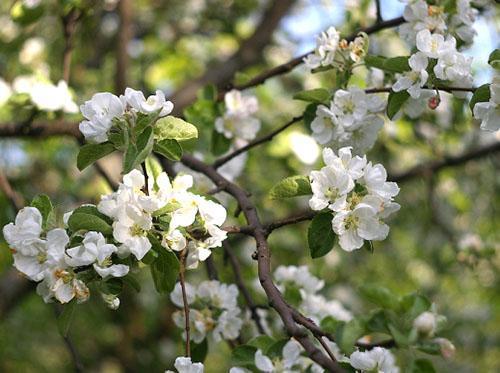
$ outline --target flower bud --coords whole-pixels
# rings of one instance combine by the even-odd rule
[[[436,343],[440,346],[441,355],[446,359],[449,359],[453,357],[455,353],[456,349],[452,342],[449,340],[445,338],[437,338],[432,341]]]
[[[414,320],[413,325],[416,330],[421,334],[427,336],[432,336],[436,329],[437,323],[436,316],[433,312],[426,311],[421,314]]]
[[[428,102],[428,106],[431,110],[435,110],[439,105],[440,104],[440,100],[439,97],[435,96],[434,96],[430,98],[429,98]]]
[[[102,298],[106,304],[109,309],[115,310],[119,308],[120,304],[120,299],[114,295],[112,294],[103,294],[105,293],[101,294]]]

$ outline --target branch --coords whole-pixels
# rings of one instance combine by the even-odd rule
[[[252,141],[243,147],[239,148],[228,154],[219,158],[213,163],[213,167],[216,169],[220,167],[242,153],[246,152],[252,148],[259,145],[272,140],[274,137],[285,130],[293,124],[303,119],[303,116],[299,116],[291,119],[291,120],[275,130],[266,135]]]
[[[187,252],[186,249],[181,252],[180,257],[180,270],[179,275],[181,287],[183,303],[183,307],[185,320],[185,334],[186,332],[185,341],[185,354],[187,357],[191,357],[190,340],[190,315],[189,304],[187,300],[187,297],[185,285],[185,270],[186,256]]]
[[[118,94],[123,93],[127,85],[127,72],[130,58],[127,49],[129,43],[132,37],[132,20],[133,4],[131,0],[120,0],[118,7],[118,11],[120,19],[120,23],[118,33],[118,38],[116,48],[116,60],[115,83],[115,89]]]
[[[376,10],[376,24],[379,24],[383,22],[382,12],[381,5],[381,1],[379,0],[375,0]]]
[[[64,41],[63,60],[62,64],[63,80],[69,83],[70,78],[71,64],[71,59],[73,47],[73,38],[76,28],[78,21],[82,14],[78,9],[74,8],[69,11],[69,13],[61,17],[62,26],[63,26]]]
[[[23,197],[16,192],[12,187],[4,172],[0,168],[0,189],[5,195],[12,205],[15,210],[19,210],[24,207],[24,201]]]
[[[260,22],[256,27],[255,32],[247,39],[243,41],[238,51],[226,60],[209,67],[204,75],[188,83],[172,94],[169,100],[175,102],[174,115],[181,113],[183,108],[190,104],[194,100],[199,89],[208,84],[212,83],[220,88],[225,87],[227,88],[220,91],[219,97],[223,98],[225,92],[231,89],[232,86],[227,87],[236,72],[246,68],[258,62],[261,58],[265,46],[269,44],[273,35],[281,20],[289,11],[295,0],[282,0],[271,2],[271,6],[265,11]]]
[[[297,66],[303,63],[303,59],[309,54],[314,52],[310,51],[293,59],[281,65],[277,66],[254,77],[246,83],[238,85],[233,85],[231,88],[242,90],[262,84],[270,78],[288,73]],[[405,22],[404,17],[399,17],[393,19],[381,22],[360,30],[350,35],[345,39],[348,41],[352,41],[360,32],[364,32],[368,34],[371,34],[387,28],[395,27]]]
[[[255,302],[254,302],[250,293],[244,282],[241,272],[241,268],[239,263],[232,249],[226,239],[223,243],[223,248],[225,253],[229,259],[234,275],[236,284],[242,294],[245,301],[258,330],[260,334],[266,334],[261,322],[260,316],[259,316]]]
[[[62,336],[63,340],[73,362],[75,372],[80,373],[86,372],[85,371],[81,358],[81,357],[72,340],[69,335],[65,335],[67,336]],[[61,305],[54,304],[54,312],[57,318],[59,318],[62,312],[62,308]]]
[[[235,184],[229,181],[217,172],[215,168],[189,155],[184,155],[181,160],[183,164],[195,171],[203,173],[212,180],[215,184],[234,197],[238,202],[244,214],[248,224],[253,230],[257,248],[258,273],[260,282],[265,291],[271,305],[279,314],[289,335],[297,340],[303,347],[310,358],[329,371],[334,372],[339,372],[343,371],[341,367],[318,349],[310,339],[306,331],[295,322],[290,306],[286,303],[277,287],[273,283],[271,274],[270,251],[268,246],[266,232],[259,218],[255,207],[249,198],[247,192]]]

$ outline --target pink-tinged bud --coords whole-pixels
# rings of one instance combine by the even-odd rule
[[[428,103],[428,107],[433,110],[434,110],[439,106],[440,102],[440,101],[439,97],[435,96],[430,98],[429,97]]]
[[[437,338],[432,341],[434,342],[438,344],[439,344],[441,351],[442,356],[446,359],[450,359],[454,356],[456,349],[452,342],[445,338]]]

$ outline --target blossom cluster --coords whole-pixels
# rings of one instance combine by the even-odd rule
[[[338,300],[328,300],[318,292],[324,288],[324,281],[312,275],[306,266],[280,266],[275,269],[274,275],[275,283],[283,294],[289,294],[297,291],[300,298],[298,302],[298,308],[306,315],[319,324],[325,317],[332,317],[337,320],[346,322],[351,320],[353,316]]]
[[[226,285],[215,280],[202,282],[196,287],[188,283],[185,283],[187,302],[189,306],[190,332],[191,339],[196,343],[201,343],[210,333],[216,342],[223,339],[228,340],[235,340],[239,335],[243,322],[240,309],[237,304],[238,290],[235,284]],[[177,283],[170,297],[173,303],[180,308],[184,307],[181,284]],[[184,311],[176,311],[173,315],[173,320],[178,327],[184,329],[185,325]]]
[[[400,27],[399,32],[401,37],[413,46],[415,45],[416,35],[423,30],[427,30],[433,33],[444,35],[452,35],[458,38],[464,43],[468,44],[472,42],[476,32],[473,27],[478,11],[471,6],[472,0],[457,0],[455,7],[450,8],[450,13],[446,12],[443,6],[433,4],[429,4],[424,0],[404,0],[407,4],[404,9],[403,16],[406,22]]]
[[[347,90],[339,89],[335,93],[329,107],[323,105],[319,105],[316,110],[316,117],[311,123],[312,136],[320,145],[329,145],[335,148],[347,146],[353,147],[354,152],[358,154],[364,154],[364,152],[372,147],[376,140],[378,131],[382,128],[384,122],[378,113],[384,109],[385,103],[378,95],[368,95],[362,90],[356,87],[351,87]]]
[[[102,92],[94,94],[91,99],[80,106],[80,110],[85,119],[80,123],[79,128],[87,141],[94,143],[101,143],[107,141],[109,132],[112,126],[123,121],[133,128],[137,124],[138,114],[149,115],[156,115],[158,118],[166,116],[173,111],[173,103],[165,99],[165,94],[158,89],[155,94],[150,96],[146,99],[142,92],[127,87],[124,94],[119,97],[108,92]]]
[[[321,170],[310,172],[311,187],[313,195],[309,202],[310,208],[316,211],[327,210],[333,212],[332,225],[333,231],[338,235],[341,248],[346,251],[350,251],[361,248],[366,240],[383,240],[388,236],[389,228],[382,220],[401,208],[399,204],[393,202],[393,198],[399,193],[399,188],[396,183],[386,181],[387,173],[383,165],[367,162],[366,156],[352,156],[350,146],[339,149],[337,156],[330,147],[323,150],[323,158],[325,165]]]
[[[254,96],[248,95],[244,97],[239,90],[231,90],[224,95],[225,111],[223,116],[215,118],[215,130],[223,135],[228,139],[249,141],[254,139],[261,126],[260,120],[253,115],[259,110],[257,98]]]
[[[226,237],[226,232],[219,228],[226,218],[226,210],[220,205],[188,191],[192,184],[192,176],[179,176],[171,182],[166,174],[162,173],[155,178],[149,178],[147,194],[145,190],[145,178],[138,170],[134,170],[125,176],[117,191],[103,196],[98,206],[86,205],[64,215],[65,228],[45,229],[46,223],[36,207],[26,207],[19,211],[14,222],[3,227],[4,236],[13,253],[15,267],[30,279],[39,283],[37,291],[47,303],[55,299],[64,304],[75,298],[79,302],[87,301],[90,293],[86,282],[126,276],[130,269],[123,259],[130,257],[129,264],[142,259],[152,248],[152,240],[160,243],[160,248],[176,252],[186,250],[186,268],[194,268],[211,254],[211,248],[218,247]],[[98,226],[112,224],[111,233],[81,227],[90,219],[97,219]],[[109,294],[102,295],[110,307],[117,308],[120,300]]]
[[[387,349],[380,347],[376,347],[366,351],[355,351],[350,355],[349,362],[352,367],[360,371],[365,372],[399,373],[399,368],[395,364],[395,359],[392,353]]]
[[[490,95],[489,101],[483,102],[477,102],[474,106],[473,111],[474,117],[481,120],[481,129],[489,131],[498,131],[500,128],[500,75],[498,75],[493,78],[493,81],[489,87]]]
[[[30,103],[39,111],[52,112],[56,112],[60,111],[65,113],[72,114],[77,113],[78,108],[73,99],[72,95],[66,82],[61,80],[55,85],[48,79],[39,75],[22,75],[15,78],[11,85],[0,78],[0,107],[8,102],[10,98],[16,95],[20,96],[25,95],[28,97]]]
[[[332,26],[317,36],[316,41],[316,46],[315,50],[304,58],[304,62],[307,68],[311,70],[317,69],[321,67],[326,67],[335,66],[343,69],[346,64],[352,64],[361,61],[366,54],[368,47],[368,38],[366,34],[360,33],[352,42],[340,38],[340,33]]]
[[[193,363],[190,357],[178,357],[175,361],[174,366],[177,372],[180,373],[203,373],[204,371],[204,365],[201,363]],[[168,370],[164,373],[175,373],[174,371]]]
[[[190,269],[198,267],[199,261],[203,261],[211,255],[211,249],[220,246],[227,235],[220,227],[226,219],[226,211],[223,206],[202,196],[187,191],[193,186],[193,178],[189,175],[179,175],[171,182],[166,173],[160,173],[156,178],[150,177],[147,184],[144,176],[139,170],[133,170],[124,177],[116,192],[103,196],[97,207],[100,212],[112,219],[113,235],[114,240],[120,244],[117,254],[123,258],[131,254],[139,261],[148,253],[152,246],[150,235],[158,235],[164,248],[176,252],[187,250],[186,263],[186,268]]]
[[[473,80],[471,70],[472,57],[467,57],[456,50],[456,39],[452,36],[445,37],[438,33],[431,33],[427,28],[417,33],[416,40],[416,44],[418,51],[410,57],[408,62],[411,70],[401,74],[393,86],[393,90],[396,92],[407,90],[411,97],[415,99],[419,98],[423,88],[429,80],[429,74],[427,69],[431,62],[434,66],[432,70],[436,78],[443,81],[447,81],[460,87],[470,87]]]
[[[14,266],[31,280],[38,282],[37,291],[47,303],[55,299],[62,303],[66,303],[75,298],[79,303],[87,300],[90,294],[88,287],[76,270],[80,267],[89,266],[102,278],[125,276],[129,270],[128,266],[121,264],[113,264],[111,257],[117,250],[116,246],[107,242],[104,236],[100,232],[89,231],[76,240],[69,236],[65,229],[59,228],[44,230],[42,214],[36,207],[25,207],[18,212],[14,223],[10,223],[3,228],[4,236],[13,253]]]

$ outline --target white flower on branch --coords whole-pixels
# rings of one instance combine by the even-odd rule
[[[310,176],[313,195],[309,202],[311,209],[319,211],[325,209],[333,211],[332,229],[339,237],[339,243],[342,249],[349,251],[361,248],[365,240],[382,240],[386,238],[390,228],[382,221],[401,207],[392,200],[399,192],[399,188],[396,183],[387,182],[387,172],[381,164],[372,165],[371,161],[367,163],[366,157],[352,156],[350,148],[340,148],[338,157],[331,149],[326,148],[322,154],[326,165],[319,171],[312,171]]]
[[[121,116],[124,112],[124,106],[121,100],[116,96],[107,92],[103,92],[94,94],[91,99],[80,106],[81,113],[87,119],[80,123],[79,128],[82,133],[88,142],[101,143],[107,141],[108,137],[107,131],[111,128],[113,118]]]
[[[350,356],[350,363],[352,367],[361,371],[384,373],[399,373],[399,368],[395,364],[395,359],[392,353],[387,349],[380,347],[376,347],[367,351],[355,351]]]
[[[400,74],[397,80],[392,87],[393,92],[398,92],[407,90],[411,97],[415,99],[419,98],[421,94],[423,86],[427,83],[428,75],[426,69],[428,65],[428,57],[422,52],[417,52],[411,56],[408,62],[411,70],[402,74]]]
[[[157,112],[159,117],[165,116],[171,113],[174,106],[172,102],[166,100],[165,95],[161,90],[157,90],[155,94],[150,96],[146,99],[143,92],[130,88],[126,88],[124,94],[120,98],[125,105],[127,105],[136,111],[145,114],[149,114]]]
[[[362,90],[356,87],[352,87],[347,90],[337,90],[329,107],[322,105],[317,106],[316,116],[311,124],[312,136],[321,145],[332,144],[335,148],[339,148],[350,145],[356,154],[362,154],[374,145],[378,132],[383,125],[383,120],[376,114],[383,110],[385,104],[377,95],[368,95]]]
[[[238,290],[234,284],[229,285],[214,281],[206,281],[195,287],[187,283],[185,285],[187,300],[190,307],[191,339],[196,343],[200,343],[210,333],[216,342],[223,340],[221,339],[233,340],[237,338],[243,324],[243,320],[240,309],[237,304]],[[170,296],[173,303],[180,308],[184,307],[180,283],[177,283]],[[184,311],[178,311],[173,314],[173,319],[176,325],[180,328],[184,328],[185,324]]]
[[[255,138],[256,134],[260,129],[261,123],[259,119],[253,116],[258,110],[258,102],[256,96],[243,96],[240,91],[232,90],[225,94],[224,100],[226,110],[223,116],[215,119],[215,130],[229,139],[241,139],[249,141]]]
[[[308,55],[304,58],[304,62],[307,67],[312,70],[317,68],[321,66],[329,66],[334,62],[335,58],[335,54],[338,48],[340,39],[340,33],[332,26],[325,31],[318,35],[316,39],[316,47],[314,52]]]
[[[488,131],[498,131],[500,128],[500,76],[495,76],[491,85],[490,86],[490,100],[486,102],[477,102],[474,106],[473,111],[474,117],[481,120],[481,129]]]
[[[204,365],[201,363],[194,363],[192,362],[190,357],[177,357],[175,361],[174,366],[177,372],[180,373],[203,373],[204,371]],[[164,373],[175,373],[174,371],[168,370]]]

